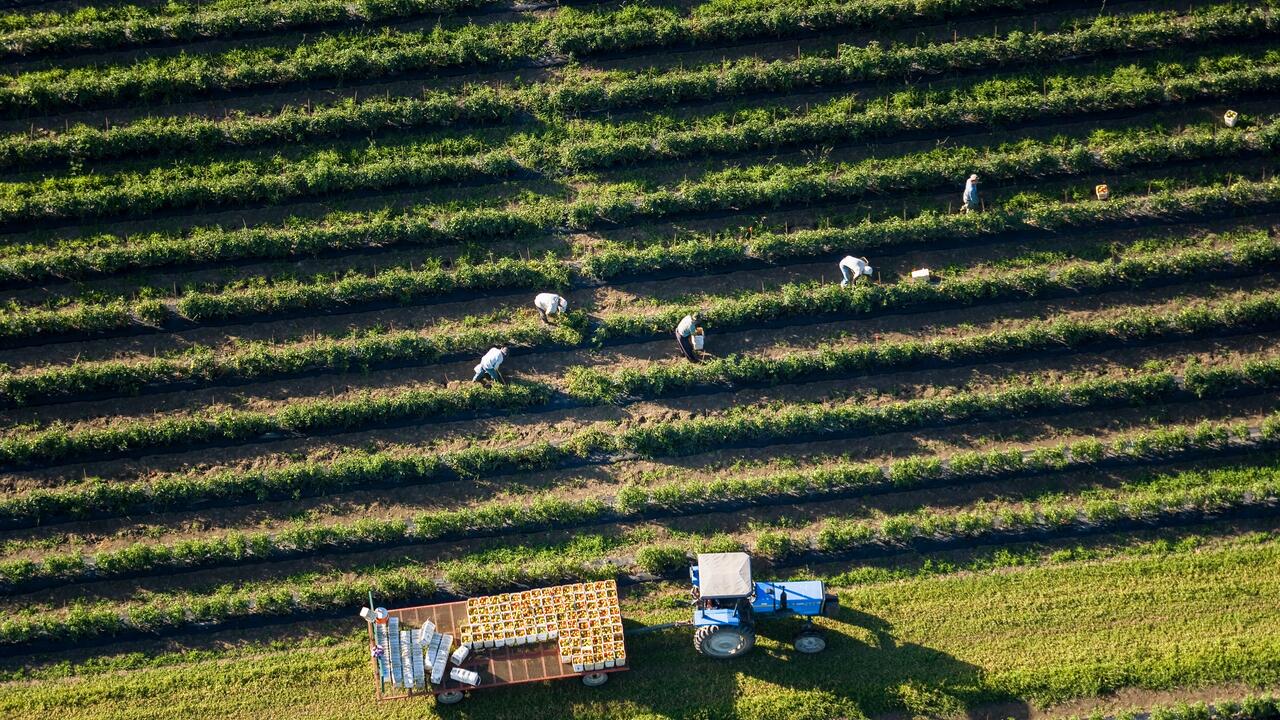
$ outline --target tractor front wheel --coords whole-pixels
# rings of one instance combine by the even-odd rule
[[[698,628],[694,635],[694,647],[700,654],[717,659],[728,659],[740,656],[749,651],[755,644],[755,633],[751,627],[719,625],[709,625]]]
[[[807,628],[797,633],[793,640],[793,644],[797,652],[804,654],[815,654],[825,650],[827,643],[823,633],[815,628]]]
[[[583,684],[589,687],[597,687],[605,684],[609,679],[609,674],[601,672],[591,672],[582,675],[582,680]]]

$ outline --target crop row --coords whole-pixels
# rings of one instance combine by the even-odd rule
[[[956,513],[929,509],[869,521],[830,519],[817,535],[816,546],[819,551],[840,555],[852,553],[883,554],[883,546],[940,545],[961,538],[976,538],[996,534],[1016,535],[1031,529],[1091,528],[1135,522],[1148,523],[1155,518],[1189,512],[1216,513],[1244,506],[1274,506],[1280,498],[1280,478],[1271,472],[1257,471],[1239,477],[1232,473],[1208,473],[1208,482],[1188,482],[1186,477],[1166,476],[1149,483],[1116,491],[1098,490],[1086,493],[1080,498],[1023,503],[996,509],[981,509]]]
[[[567,69],[559,79],[518,89],[472,84],[456,92],[428,91],[420,98],[376,98],[358,102],[350,100],[311,109],[290,108],[269,117],[235,117],[219,120],[198,117],[152,118],[108,128],[79,125],[66,132],[37,136],[19,134],[0,139],[0,168],[116,158],[205,152],[337,137],[350,134],[467,124],[508,122],[528,113],[544,116],[662,106],[688,102],[847,85],[853,82],[1050,62],[1063,57],[1082,58],[1117,51],[1195,45],[1211,40],[1244,39],[1272,31],[1269,20],[1256,9],[1212,5],[1185,14],[1165,13],[1101,20],[1060,33],[1013,34],[1007,37],[963,39],[950,44],[885,48],[874,43],[865,47],[844,47],[833,57],[814,56],[766,62],[752,57],[706,68],[640,72],[583,73]]]
[[[782,319],[857,315],[942,305],[953,307],[998,300],[1027,299],[1073,293],[1141,286],[1172,279],[1211,276],[1272,267],[1280,258],[1280,244],[1264,236],[1244,236],[1228,249],[1192,249],[1134,256],[1116,261],[1075,263],[1051,268],[1033,268],[967,278],[963,276],[930,286],[905,280],[892,285],[863,286],[850,291],[837,285],[791,285],[705,304],[703,322],[715,329],[750,327]],[[381,396],[366,395],[353,399],[297,402],[274,414],[238,411],[119,423],[107,428],[52,427],[41,430],[30,428],[0,439],[0,463],[45,464],[151,449],[179,448],[192,443],[256,441],[283,431],[320,433],[347,431],[361,427],[358,418],[371,425],[396,423],[409,419],[443,418],[460,412],[525,410],[550,401],[554,390],[542,384],[509,385],[480,395],[473,387],[408,392]],[[673,307],[649,315],[619,314],[595,323],[588,343],[662,336],[688,309]],[[606,377],[575,373],[578,401],[597,402],[609,399]],[[811,372],[823,368],[821,359],[795,362],[809,367]],[[675,374],[659,368],[652,373],[656,380]],[[756,365],[765,381],[771,367]],[[1265,305],[1253,309],[1259,318],[1266,313]]]
[[[1138,166],[1266,151],[1280,132],[1280,125],[1269,123],[1257,129],[1222,132],[1199,126],[1171,136],[1151,132],[1095,138],[1094,142],[1064,146],[1026,142],[1015,148],[990,149],[956,148],[886,160],[837,165],[759,166],[744,170],[714,173],[673,187],[643,188],[632,185],[605,185],[570,202],[546,198],[504,208],[483,208],[459,211],[427,206],[400,213],[384,211],[369,214],[339,213],[321,222],[301,221],[281,228],[199,229],[188,235],[103,236],[50,249],[13,246],[0,260],[0,279],[20,283],[60,277],[78,277],[240,259],[284,258],[321,252],[402,245],[437,245],[452,242],[491,243],[498,240],[528,237],[562,228],[583,229],[610,224],[656,220],[685,213],[752,209],[857,199],[875,191],[933,189],[975,170],[1002,181],[1104,170],[1120,170]],[[608,273],[607,263],[590,267],[593,272]]]
[[[44,562],[56,564],[60,581],[81,581],[118,575],[154,573],[181,556],[184,568],[210,563],[212,553],[227,552],[233,562],[280,555],[287,543],[333,549],[347,541],[369,546],[385,540],[411,543],[418,536],[448,537],[476,529],[516,533],[529,526],[539,529],[721,509],[726,495],[730,504],[795,503],[876,490],[902,491],[944,483],[961,484],[1091,469],[1117,464],[1136,465],[1273,447],[1280,438],[1280,418],[1271,417],[1256,438],[1240,438],[1241,428],[1209,423],[1134,434],[1107,444],[1092,439],[1056,448],[969,453],[946,460],[927,456],[906,458],[888,466],[853,464],[739,480],[720,480],[713,483],[683,482],[657,487],[625,486],[613,503],[542,498],[525,503],[495,503],[466,510],[425,513],[409,521],[361,521],[345,528],[345,536],[334,527],[186,542],[181,545],[139,545],[86,558],[81,555],[48,555]],[[1189,471],[1067,497],[1049,493],[1027,501],[958,512],[920,511],[886,516],[872,521],[829,520],[814,537],[778,534],[762,535],[757,552],[781,563],[854,555],[888,554],[924,539],[936,547],[962,541],[1007,542],[1030,530],[1101,530],[1135,520],[1158,523],[1163,515],[1218,512],[1273,502],[1280,483],[1264,468],[1247,466],[1217,471]],[[120,616],[113,608],[90,625],[55,617],[16,618],[0,625],[0,644],[15,645],[36,641],[107,636],[138,627],[157,632],[165,625],[183,626],[193,622],[221,622],[258,613],[296,614],[319,609],[314,601],[296,602],[309,594],[289,587],[285,603],[244,602],[221,592],[215,597],[193,597],[200,609],[191,607],[158,625],[144,616]],[[660,575],[682,570],[687,560],[681,547],[639,547],[632,565],[609,561],[594,571],[609,576],[635,568]],[[13,560],[2,567],[10,587],[33,583],[45,565]],[[425,594],[435,595],[435,579],[430,577]]]
[[[1169,373],[1145,373],[1121,379],[1099,379],[1055,386],[1040,385],[958,394],[947,398],[907,400],[876,407],[797,405],[768,410],[749,408],[715,417],[662,422],[626,430],[615,435],[589,430],[566,448],[551,451],[564,455],[637,453],[645,457],[684,455],[729,447],[871,435],[944,425],[1054,413],[1148,405],[1187,396],[1198,397],[1262,392],[1280,388],[1280,361],[1259,361],[1232,368],[1191,369],[1182,380]],[[355,524],[297,528],[282,534],[233,535],[207,540],[190,540],[172,546],[144,543],[86,558],[81,554],[47,555],[41,563],[21,561],[2,572],[15,587],[71,581],[82,576],[100,578],[143,575],[161,568],[177,571],[314,554],[318,552],[363,550],[512,530],[513,518],[528,518],[531,524],[520,529],[545,528],[558,516],[573,524],[613,521],[613,510],[598,500],[565,501],[552,498],[535,512],[527,502],[494,505],[490,510],[452,511],[419,516],[414,522],[361,520]],[[484,518],[476,530],[459,530],[454,517]],[[632,489],[626,496],[629,508],[640,502]],[[695,484],[686,484],[682,492],[700,492]]]
[[[816,257],[857,247],[865,254],[900,251],[918,245],[976,242],[1018,232],[1035,233],[1067,229],[1086,230],[1117,222],[1150,222],[1201,216],[1257,212],[1280,200],[1280,180],[1258,182],[1242,180],[1228,186],[1159,192],[1152,195],[1072,204],[1046,202],[968,215],[945,215],[927,212],[913,219],[894,219],[785,233],[765,232],[742,235],[698,235],[638,247],[606,245],[562,267],[550,259],[521,261],[502,258],[486,267],[462,266],[453,270],[392,271],[372,276],[352,276],[340,282],[290,283],[215,294],[191,293],[178,308],[191,319],[220,320],[284,313],[318,307],[336,308],[391,302],[410,304],[456,291],[562,287],[575,282],[575,274],[604,280],[663,272],[726,269],[754,260],[777,262]],[[0,335],[19,337],[77,331],[104,331],[127,328],[138,322],[163,326],[170,313],[154,298],[129,306],[121,302],[78,306],[64,310],[9,312],[0,323]],[[28,392],[8,390],[36,382],[55,395],[105,391],[118,382],[121,392],[163,376],[181,382],[219,369],[202,357],[199,374],[169,360],[152,360],[153,371],[132,363],[127,369],[116,363],[85,364],[71,374],[54,369],[26,379],[0,374],[0,397]],[[173,258],[146,242],[119,248],[31,252],[0,260],[0,274],[36,280],[54,273],[76,276],[103,269],[104,256],[115,270],[152,263],[161,264]],[[292,228],[279,230],[210,231],[224,247],[243,247],[243,241],[276,243],[275,236],[300,233],[309,250],[317,233]],[[427,361],[436,356],[415,340],[413,355],[393,357],[371,349],[388,345],[388,338],[364,338],[353,357]],[[410,219],[387,220],[414,234],[424,231]],[[348,367],[335,348],[325,356],[337,367]],[[292,357],[283,365],[300,370],[294,351],[271,350]],[[203,248],[208,237],[201,231],[189,240]],[[248,377],[244,363],[235,362],[237,376]],[[476,348],[496,340],[486,339],[465,347]],[[439,232],[427,220],[427,233]],[[458,226],[446,220],[446,233]],[[258,361],[253,368],[268,370]]]
[[[485,327],[471,323],[426,334],[408,331],[286,346],[258,345],[224,356],[209,349],[193,351],[184,356],[139,361],[99,361],[47,368],[28,373],[0,375],[0,395],[11,404],[29,404],[86,394],[135,392],[149,386],[180,388],[185,385],[263,379],[315,372],[431,363],[482,351],[496,343],[546,349],[596,346],[601,343],[651,339],[667,333],[689,308],[683,305],[667,305],[643,314],[618,314],[592,319],[580,311],[570,311],[566,322],[553,327],[533,323],[529,316],[516,324]],[[788,284],[773,290],[703,301],[702,319],[715,330],[747,328],[770,322],[917,310],[939,305],[952,306],[1040,298],[1164,284],[1186,278],[1245,274],[1271,268],[1280,253],[1280,245],[1262,232],[1230,236],[1230,250],[1186,248],[1156,255],[1138,254],[1106,262],[1075,262],[1059,267],[1010,270],[971,277],[956,274],[933,286],[903,280],[890,285],[861,286],[849,291],[836,285]],[[570,389],[579,400],[596,401],[612,394],[603,386],[617,381],[583,371]],[[1255,310],[1258,323],[1265,316],[1264,303]]]
[[[629,164],[832,143],[841,144],[913,130],[940,131],[1159,105],[1280,89],[1280,54],[1274,63],[1244,63],[1253,58],[1231,57],[1202,68],[1199,74],[1167,79],[1125,67],[1111,76],[1051,78],[1033,89],[1014,81],[997,94],[995,86],[987,87],[982,98],[965,93],[912,107],[893,98],[869,108],[842,99],[797,113],[754,113],[727,123],[724,117],[705,118],[676,126],[664,122],[621,125],[581,123],[567,131],[553,129],[537,135],[518,135],[504,147],[489,148],[468,141],[395,144],[347,151],[320,150],[294,160],[275,159],[157,168],[145,172],[65,177],[6,184],[0,203],[0,224],[58,220],[78,220],[126,215],[135,218],[163,211],[279,203],[349,191],[378,191],[451,182],[503,179],[524,172],[553,175]]]
[[[462,291],[488,291],[564,289],[575,282],[572,265],[549,256],[540,260],[517,260],[508,258],[479,264],[462,263],[448,270],[429,266],[423,269],[393,269],[368,275],[353,273],[341,278],[320,276],[309,281],[283,280],[267,284],[210,291],[188,291],[173,306],[179,318],[198,323],[225,323],[300,313],[339,312],[390,304],[410,305]],[[892,251],[895,245],[914,245],[920,240],[907,233],[881,235],[871,246],[849,243],[853,236],[867,234],[862,226],[862,232],[829,229],[752,240],[745,253],[734,255],[740,241],[731,240],[707,244],[695,240],[664,248],[651,269],[659,270],[673,267],[731,268],[735,263],[749,262],[763,247],[770,260],[816,257],[834,252],[838,248],[858,247],[862,252]],[[623,265],[616,250],[598,262],[590,254],[579,264],[589,272],[636,270],[635,264]],[[963,235],[941,235],[939,226],[965,224],[933,215],[918,219],[915,226],[929,226],[929,234],[959,240]],[[986,232],[997,222],[969,223],[970,227],[981,224]],[[616,336],[614,330],[604,327],[602,337]],[[641,257],[653,257],[653,253],[639,251]],[[13,317],[22,317],[25,311],[15,311]],[[1257,236],[1255,241],[1265,243],[1265,237]],[[602,272],[603,279],[612,279]]]
[[[428,14],[442,14],[494,4],[497,0],[338,0],[273,0],[268,3],[237,3],[230,7],[216,5],[212,8],[170,3],[151,13],[132,5],[123,13],[111,8],[85,8],[72,13],[36,13],[21,27],[0,33],[0,58],[26,57],[134,47],[163,42],[187,42],[332,24],[370,22]]]
[[[39,431],[0,439],[0,463],[56,463],[80,457],[112,456],[141,450],[262,441],[271,438],[327,432],[350,431],[418,420],[434,420],[468,414],[525,410],[546,403],[551,399],[545,387],[529,384],[514,384],[491,387],[470,384],[450,389],[429,388],[404,391],[391,395],[366,394],[354,399],[331,400],[311,399],[293,402],[275,412],[230,410],[169,417],[149,421],[115,422],[103,427],[73,429],[58,425]]]
[[[1280,199],[1280,182],[1274,179],[1261,181],[1239,180],[1226,185],[1159,191],[1145,195],[1115,197],[1105,202],[1086,200],[1069,203],[1044,199],[994,207],[981,214],[947,214],[929,210],[911,218],[867,219],[854,225],[822,225],[816,228],[781,232],[765,230],[711,234],[685,233],[661,242],[628,244],[602,243],[576,262],[578,270],[584,276],[606,280],[670,273],[712,272],[758,261],[772,264],[811,259],[847,252],[853,247],[866,256],[901,252],[915,248],[942,248],[984,243],[1015,237],[1051,237],[1065,231],[1090,232],[1118,224],[1153,224],[1200,218],[1254,214],[1273,208]]]
[[[701,302],[701,324],[716,330],[756,327],[774,321],[792,321],[802,318],[845,317],[943,307],[956,308],[987,302],[1050,298],[1070,294],[1142,287],[1205,275],[1232,275],[1271,268],[1280,256],[1280,244],[1260,233],[1232,237],[1231,249],[1192,248],[1161,253],[1141,253],[1101,262],[1077,261],[1053,267],[1035,267],[978,275],[957,274],[934,284],[913,282],[908,278],[893,284],[867,285],[850,290],[835,284],[800,283]],[[638,337],[658,337],[667,332],[690,310],[690,306],[666,306],[644,313],[620,314],[596,325],[591,336],[598,343]]]
[[[428,298],[465,291],[542,290],[563,290],[569,286],[570,274],[568,266],[551,257],[541,260],[519,260],[508,258],[479,263],[460,263],[447,270],[438,267],[418,270],[395,269],[370,276],[354,273],[338,279],[322,279],[309,282],[287,281],[214,293],[200,292],[187,293],[177,302],[177,311],[181,316],[197,322],[224,321],[256,316],[327,311],[343,307],[360,307],[378,303],[413,304]]]
[[[1164,316],[1136,311],[1111,320],[1081,321],[1062,319],[967,338],[865,345],[771,359],[736,357],[708,361],[709,369],[684,372],[670,365],[655,365],[647,371],[626,371],[610,374],[588,369],[569,370],[569,396],[583,402],[605,402],[624,394],[652,397],[686,392],[713,384],[766,385],[845,376],[854,373],[984,361],[1048,349],[1074,349],[1230,332],[1280,324],[1280,298],[1272,296],[1181,310]],[[170,511],[198,506],[239,504],[329,494],[361,487],[397,487],[500,473],[533,471],[555,464],[585,460],[588,454],[610,448],[595,443],[571,443],[564,453],[537,445],[510,455],[471,450],[455,455],[355,455],[326,466],[304,464],[275,471],[218,473],[207,477],[175,476],[144,483],[95,482],[63,489],[35,491],[0,502],[0,527],[24,527],[62,521]]]
[[[1019,327],[963,337],[826,346],[817,351],[794,353],[775,358],[741,355],[706,359],[700,363],[655,364],[647,367],[609,370],[593,366],[575,366],[565,374],[568,395],[582,401],[615,402],[631,398],[655,398],[677,396],[705,390],[763,386],[845,377],[858,373],[885,372],[984,362],[1051,351],[1079,351],[1092,348],[1194,338],[1209,335],[1280,327],[1280,294],[1256,294],[1242,300],[1186,307],[1165,315],[1137,309],[1115,317],[1094,320],[1067,318],[1022,323]]]
[[[732,42],[761,37],[775,38],[824,30],[861,27],[888,27],[919,20],[934,20],[1044,5],[1049,0],[983,0],[967,3],[951,0],[868,0],[796,6],[784,5],[723,13],[714,11],[686,17],[667,9],[630,7],[614,12],[584,12],[565,7],[547,20],[400,32],[333,34],[290,47],[234,50],[223,54],[144,59],[134,64],[39,71],[8,77],[0,91],[0,112],[50,112],[75,108],[179,100],[213,92],[255,90],[288,83],[354,80],[364,82],[401,73],[526,62],[558,55],[586,55],[688,43]]]

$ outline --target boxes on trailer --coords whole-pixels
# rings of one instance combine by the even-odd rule
[[[552,587],[499,595],[472,598],[467,601],[467,623],[461,628],[460,637],[463,646],[474,649],[523,645],[555,639],[559,641],[560,661],[580,672],[602,669],[611,661],[616,667],[624,658],[621,617],[618,602],[616,584],[612,580]]]
[[[461,645],[450,655],[450,661],[455,665],[461,665],[467,658],[470,652],[469,646],[465,645]]]
[[[476,672],[455,667],[451,669],[449,675],[451,679],[473,686],[478,686],[480,682],[480,675]]]

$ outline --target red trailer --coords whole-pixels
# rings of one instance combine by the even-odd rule
[[[499,647],[476,647],[460,665],[450,665],[478,673],[481,681],[474,687],[450,678],[447,672],[442,681],[436,684],[426,683],[422,689],[404,688],[385,681],[380,659],[376,652],[371,654],[376,694],[379,700],[402,699],[434,693],[439,703],[449,704],[461,701],[467,692],[520,684],[573,677],[579,677],[586,686],[599,686],[607,682],[609,674],[629,669],[624,663],[614,663],[609,667],[585,667],[579,670],[571,663],[562,662],[561,650],[557,640],[551,640]],[[467,600],[438,604],[386,610],[386,618],[396,618],[398,627],[407,628],[421,628],[431,623],[438,633],[458,638],[463,635],[463,626],[469,621]],[[378,648],[374,622],[368,624],[371,651]],[[616,596],[613,602],[616,609]]]

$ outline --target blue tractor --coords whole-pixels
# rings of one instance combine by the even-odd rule
[[[750,556],[744,552],[699,554],[690,572],[694,599],[694,647],[700,653],[710,657],[724,659],[737,657],[749,651],[755,644],[755,622],[758,615],[789,615],[811,618],[818,615],[833,615],[838,608],[838,598],[825,592],[822,581],[760,582],[752,580]],[[821,652],[826,646],[825,635],[810,620],[806,620],[794,637],[794,647],[798,652],[809,654]]]

